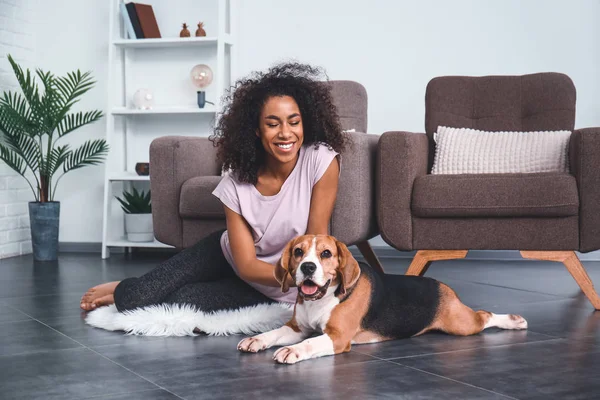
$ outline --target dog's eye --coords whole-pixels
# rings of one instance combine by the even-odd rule
[[[321,254],[321,258],[330,258],[332,255],[330,251],[328,250],[324,250]]]
[[[304,253],[302,249],[300,248],[296,248],[294,251],[294,256],[297,257],[302,257]]]

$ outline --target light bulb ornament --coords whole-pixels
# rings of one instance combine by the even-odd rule
[[[213,80],[213,73],[211,69],[208,65],[202,64],[198,64],[191,69],[190,76],[191,80],[194,86],[201,89],[197,91],[197,103],[199,108],[204,108],[205,104],[208,103],[214,105],[214,103],[206,100],[206,92],[203,90],[211,84]]]

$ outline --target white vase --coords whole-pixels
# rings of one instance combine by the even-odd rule
[[[148,242],[154,240],[152,217],[152,213],[142,214],[131,214],[127,213],[125,216],[125,230],[127,235],[127,239],[132,242]]]

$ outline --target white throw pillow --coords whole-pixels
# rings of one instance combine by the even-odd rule
[[[571,131],[501,132],[494,132],[484,131],[467,128],[452,128],[440,126],[434,134],[436,145],[432,174],[471,174],[494,173],[525,173],[548,172],[569,172],[568,155],[568,148]]]

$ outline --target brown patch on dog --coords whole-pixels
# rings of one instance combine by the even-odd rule
[[[335,243],[337,248],[338,264],[340,280],[340,292],[342,295],[346,294],[347,289],[353,287],[357,282],[360,276],[360,268],[357,261],[354,258],[344,243],[337,241]]]
[[[288,276],[290,276],[289,265],[292,258],[291,255],[291,249],[294,244],[295,240],[291,240],[285,247],[280,258],[275,267],[274,272],[275,279],[280,283],[282,292],[287,293],[289,290],[289,285],[287,281]]]
[[[523,319],[521,316],[513,314],[508,314],[508,317],[513,321],[519,321]]]
[[[482,310],[476,312],[461,302],[455,292],[449,287],[443,283],[439,283],[439,287],[440,301],[436,315],[430,326],[413,336],[417,336],[431,330],[440,330],[449,334],[463,336],[471,335],[479,333],[483,330],[485,325],[492,315],[490,312]]]
[[[295,318],[295,311],[293,316],[291,320],[286,323],[285,325],[289,327],[294,331],[296,332],[300,332],[301,330],[299,327]]]
[[[353,290],[352,294],[345,299],[345,301],[336,306],[332,311],[328,322],[324,331],[332,340],[335,354],[349,351],[351,347],[351,342],[360,329],[361,321],[369,310],[370,304],[371,283],[364,277],[360,277]]]

